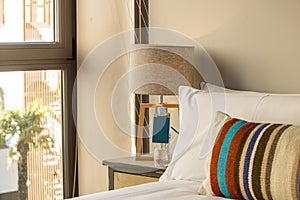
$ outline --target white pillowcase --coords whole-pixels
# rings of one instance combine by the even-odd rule
[[[187,86],[181,86],[179,90],[180,118],[180,132],[173,154],[172,160],[166,171],[161,178],[161,181],[168,180],[179,180],[181,179],[186,180],[201,181],[206,178],[205,167],[207,156],[213,143],[212,138],[207,138],[208,134],[215,111],[222,111],[234,116],[247,118],[251,120],[258,103],[264,95],[250,94],[245,96],[245,95],[221,93],[210,93],[207,91],[195,89]],[[205,146],[200,156],[201,146]],[[234,106],[238,103],[238,107]]]
[[[239,91],[229,92],[226,88],[226,92],[203,90],[196,89],[186,86],[180,86],[179,91],[180,117],[180,133],[175,147],[170,165],[160,179],[160,181],[175,180],[184,180],[203,181],[206,177],[206,173],[208,161],[208,155],[213,145],[215,139],[213,135],[209,135],[210,130],[214,117],[215,111],[222,111],[234,117],[242,118],[249,121],[266,122],[275,122],[300,124],[300,118],[298,117],[300,113],[300,95],[281,95],[253,92],[237,92]]]
[[[231,93],[246,94],[246,93],[249,94],[269,94],[267,93],[261,93],[252,91],[238,90],[230,89],[219,86],[209,83],[205,82],[201,82],[200,84],[201,88],[201,90],[203,90],[211,92],[220,92]]]

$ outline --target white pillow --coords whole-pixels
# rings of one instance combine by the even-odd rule
[[[180,131],[171,162],[165,173],[161,177],[160,181],[173,180],[184,180],[203,181],[206,177],[205,169],[208,161],[208,155],[214,143],[214,136],[208,134],[213,121],[215,112],[218,111],[224,112],[234,117],[241,118],[249,121],[266,122],[274,122],[300,124],[300,110],[300,95],[282,95],[253,92],[237,92],[232,93],[228,92],[210,92],[206,90],[200,90],[185,86],[180,86],[179,91],[180,117]]]
[[[203,90],[211,92],[218,92],[235,93],[243,94],[247,93],[254,94],[252,93],[261,94],[269,94],[267,93],[262,93],[251,91],[240,90],[230,89],[219,86],[206,82],[201,82],[200,84],[201,90]]]
[[[300,103],[299,98],[300,94],[281,94],[267,93],[239,90],[230,89],[222,87],[209,83],[201,82],[201,89],[212,93],[216,92],[217,93],[225,92],[226,93],[234,93],[243,95],[247,94],[251,94],[264,95],[265,97],[260,102],[255,118],[256,121],[265,122],[274,122],[299,124],[300,121],[298,120]],[[277,115],[274,115],[274,110],[276,110]]]
[[[180,86],[179,91],[180,117],[180,133],[174,150],[172,159],[170,164],[166,171],[161,178],[161,181],[168,180],[186,180],[201,181],[206,178],[204,168],[210,148],[213,144],[213,138],[207,138],[210,127],[216,111],[223,111],[233,116],[242,117],[251,120],[258,103],[264,95],[256,94],[242,95],[238,94],[216,93],[210,93],[207,91],[199,90],[186,86]],[[200,147],[204,144],[204,148],[200,156]],[[238,108],[235,104],[239,104]]]

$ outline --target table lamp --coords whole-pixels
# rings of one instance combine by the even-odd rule
[[[179,108],[179,104],[169,104],[163,101],[163,95],[178,95],[178,86],[184,85],[193,86],[191,87],[199,88],[202,77],[192,64],[194,56],[194,46],[180,46],[143,44],[138,44],[134,46],[134,50],[130,52],[130,68],[136,72],[129,78],[131,87],[136,87],[132,90],[135,94],[150,95],[160,95],[160,103],[140,103],[138,127],[136,145],[136,160],[152,160],[154,157],[148,157],[142,153],[143,151],[143,133],[145,114],[145,109],[155,107]]]

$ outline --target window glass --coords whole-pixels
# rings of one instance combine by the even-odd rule
[[[62,147],[62,119],[61,70],[40,70],[38,71],[28,71],[0,72],[0,136],[5,140],[0,143],[0,199],[17,199],[24,200],[45,199],[54,200],[63,199],[63,170]],[[14,129],[15,126],[19,127],[16,132],[8,133],[9,129]],[[40,111],[44,112],[41,116],[35,111]],[[35,129],[36,126],[40,126],[41,130]],[[5,123],[10,120],[13,123]],[[41,109],[36,109],[39,105]],[[41,125],[36,123],[41,121]],[[25,132],[30,129],[29,133]]]
[[[4,0],[0,0],[0,27],[4,25]]]
[[[0,0],[0,42],[55,42],[55,26],[54,19],[57,13],[54,9],[55,0]]]

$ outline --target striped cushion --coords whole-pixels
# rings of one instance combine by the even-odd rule
[[[248,199],[300,199],[300,126],[292,125],[248,122],[244,120],[229,117],[218,111],[216,119],[223,119],[223,125],[220,130],[212,151],[208,177],[203,183],[200,189],[200,194],[227,197],[225,198]]]

